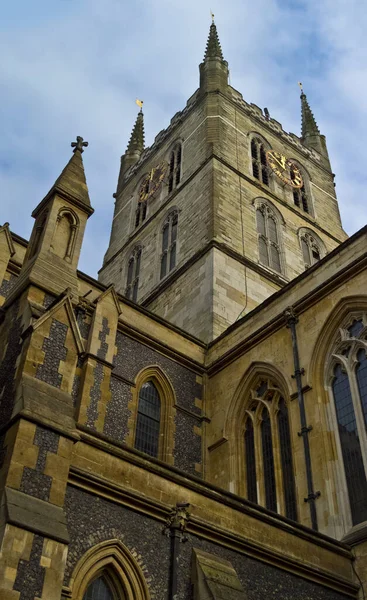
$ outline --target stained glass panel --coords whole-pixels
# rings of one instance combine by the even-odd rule
[[[83,600],[113,600],[112,594],[104,578],[100,577],[93,581],[89,586],[85,594],[84,595]]]
[[[265,224],[265,217],[263,211],[259,209],[257,209],[256,213],[257,229],[258,233],[259,233],[265,236],[266,235]]]
[[[265,238],[259,237],[259,258],[261,263],[267,266],[269,265],[269,263],[267,245],[264,239]]]
[[[256,471],[255,452],[254,437],[254,433],[253,424],[251,418],[248,418],[246,423],[245,436],[245,451],[246,469],[247,491],[247,498],[251,501],[257,503],[257,494]]]
[[[294,476],[293,471],[292,453],[290,433],[288,412],[286,404],[282,397],[279,402],[278,422],[280,447],[282,468],[284,493],[286,512],[286,516],[291,519],[297,520],[296,500]]]
[[[361,319],[359,320],[354,320],[352,324],[348,329],[348,330],[350,337],[359,337],[360,334],[364,327],[363,322]]]
[[[281,271],[280,256],[278,248],[272,244],[270,246],[271,263],[271,267],[275,270],[280,273]]]
[[[150,381],[142,385],[139,395],[139,401],[135,440],[135,448],[157,458],[158,454],[160,421],[160,400],[158,392],[154,384]]]
[[[362,349],[358,351],[357,358],[359,362],[356,368],[356,375],[361,403],[364,419],[365,426],[367,430],[367,363],[366,350]]]
[[[342,371],[341,365],[337,365],[334,372],[334,379],[332,385],[339,431],[340,440],[352,516],[353,525],[361,522],[367,519],[367,483],[364,468],[360,442],[356,422],[348,375]]]

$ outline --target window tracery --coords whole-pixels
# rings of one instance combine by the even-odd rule
[[[133,251],[128,262],[127,279],[125,295],[128,299],[132,299],[135,303],[137,301],[139,282],[140,269],[142,250],[141,246],[136,246]]]
[[[164,223],[162,233],[162,249],[161,258],[160,279],[164,278],[168,273],[174,269],[176,265],[177,245],[178,217],[178,211],[174,210],[169,214]]]
[[[287,405],[281,391],[274,382],[269,379],[260,379],[250,393],[252,401],[245,415],[244,428],[243,427],[246,479],[246,495],[249,500],[265,505],[269,510],[283,512],[289,518],[296,520],[297,516],[295,488],[293,469],[292,448]]]
[[[182,148],[181,144],[177,144],[171,152],[169,162],[168,192],[171,193],[174,188],[179,184],[181,177]]]
[[[281,267],[280,248],[278,228],[276,216],[269,206],[264,203],[259,206],[256,210],[256,217],[258,237],[259,257],[260,263],[275,270],[280,274],[282,270]]]
[[[367,336],[367,315],[359,315],[341,329],[335,345],[329,368],[330,376],[330,391],[334,404],[337,427],[339,434],[340,452],[343,465],[352,524],[355,525],[367,519],[367,463],[366,459],[367,439],[366,435],[367,413]]]
[[[320,246],[315,237],[309,232],[306,231],[300,234],[300,240],[305,267],[308,268],[317,262],[321,259],[321,251]]]
[[[266,156],[266,150],[264,142],[258,137],[253,137],[251,141],[252,175],[262,183],[269,186],[269,178],[267,161]]]

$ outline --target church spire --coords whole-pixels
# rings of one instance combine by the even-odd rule
[[[79,284],[77,272],[79,258],[87,220],[94,211],[91,206],[82,157],[83,149],[89,145],[81,136],[77,136],[76,141],[71,143],[73,150],[72,156],[51,188],[44,198],[32,212],[35,222],[17,283],[13,290],[15,295],[24,286],[31,283],[45,287],[57,296],[68,287],[77,296],[79,292]]]
[[[228,63],[224,59],[216,25],[214,21],[214,16],[212,13],[212,22],[210,28],[204,57],[204,61],[200,65],[200,89],[204,92],[219,91],[226,92],[228,85],[228,74],[229,76]]]
[[[211,23],[208,39],[205,53],[204,60],[211,58],[218,58],[224,60],[220,42],[215,22],[214,21],[214,15],[212,15],[212,25]]]
[[[306,136],[311,135],[321,135],[314,116],[309,105],[309,104],[306,96],[302,88],[301,97],[300,95],[301,101],[302,127],[302,138],[306,138]]]
[[[130,139],[128,144],[126,153],[132,154],[137,153],[142,153],[144,149],[145,145],[144,120],[144,116],[141,108],[136,119]]]
[[[301,128],[301,138],[304,145],[314,149],[325,159],[325,165],[330,169],[330,165],[326,143],[325,136],[321,135],[315,118],[309,104],[301,83],[299,83],[301,90],[301,115],[302,119]]]
[[[85,142],[81,136],[77,136],[77,141],[71,143],[73,150],[73,154],[69,161],[57,179],[47,195],[46,198],[53,194],[58,192],[62,194],[66,194],[68,197],[80,202],[89,207],[91,206],[82,157],[83,149],[88,146],[88,142]],[[34,212],[34,216],[38,211],[38,206]]]
[[[138,114],[129,140],[126,152],[121,157],[121,164],[116,193],[115,196],[118,195],[123,185],[123,179],[125,174],[131,166],[133,166],[139,159],[145,147],[144,117],[142,109],[143,101],[137,99],[136,103],[140,106],[140,110]]]

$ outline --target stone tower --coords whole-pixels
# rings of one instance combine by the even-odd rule
[[[242,95],[228,84],[228,64],[224,59],[215,23],[211,25],[204,59],[200,66],[200,85],[183,110],[173,117],[168,128],[157,135],[152,146],[144,149],[143,113],[139,113],[126,153],[122,158],[110,244],[100,274],[101,283],[115,285],[118,291],[206,342],[213,340],[240,317],[252,310],[347,238],[341,224],[325,139],[320,133],[305,94],[301,93],[302,137],[286,133],[280,124],[257,106],[244,101]]]

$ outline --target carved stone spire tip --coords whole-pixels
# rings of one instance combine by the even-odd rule
[[[78,141],[70,143],[72,148],[73,148],[73,153],[77,152],[78,151],[82,153],[84,152],[84,147],[88,147],[89,143],[85,141],[84,141],[83,137],[79,136],[77,136],[76,139]]]

